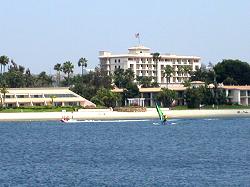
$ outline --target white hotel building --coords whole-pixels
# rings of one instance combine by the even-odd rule
[[[189,78],[191,76],[188,74],[178,72],[180,66],[190,66],[193,72],[201,66],[200,57],[194,56],[181,56],[170,54],[160,54],[160,61],[153,61],[153,56],[149,48],[142,46],[135,46],[137,47],[132,47],[128,49],[128,54],[118,54],[116,55],[106,51],[100,51],[99,53],[100,65],[103,70],[107,71],[107,74],[114,73],[115,69],[120,68],[125,70],[131,68],[135,73],[135,78],[138,76],[152,76],[154,81],[156,81],[162,86],[166,85],[167,81],[164,75],[164,68],[168,65],[173,66],[174,72],[170,78],[170,84],[174,85],[175,84],[181,84],[184,80]]]

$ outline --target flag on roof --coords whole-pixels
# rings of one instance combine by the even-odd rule
[[[139,38],[139,33],[136,33],[135,36],[137,38]]]

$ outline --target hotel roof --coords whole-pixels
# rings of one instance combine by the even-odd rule
[[[222,86],[222,88],[232,90],[250,90],[250,85],[240,86],[242,85],[234,86],[236,85],[232,85],[228,86]]]

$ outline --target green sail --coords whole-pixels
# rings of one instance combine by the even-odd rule
[[[160,120],[163,121],[163,113],[161,109],[160,108],[156,102],[156,109],[158,113]]]

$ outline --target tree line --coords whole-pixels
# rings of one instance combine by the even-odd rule
[[[85,58],[80,58],[77,64],[81,69],[81,74],[74,75],[74,66],[72,62],[68,61],[61,63],[54,64],[54,69],[56,72],[56,77],[55,79],[44,71],[36,75],[32,74],[29,69],[17,64],[6,56],[1,56],[0,59],[1,72],[0,77],[0,87],[14,88],[27,87],[39,87],[62,86],[68,86],[73,91],[85,98],[92,101],[98,105],[109,107],[113,107],[118,104],[120,105],[124,105],[127,98],[131,98],[140,97],[138,86],[146,88],[149,87],[160,87],[155,77],[137,76],[136,78],[134,72],[130,69],[116,69],[113,74],[109,75],[99,67],[98,67],[86,74],[83,73],[88,64],[88,60]],[[191,75],[190,79],[183,82],[186,87],[188,87],[184,94],[185,101],[189,107],[194,108],[201,104],[222,104],[226,102],[225,94],[222,90],[218,89],[218,83],[223,83],[226,85],[236,84],[241,85],[250,84],[250,67],[248,63],[237,60],[228,60],[224,60],[208,70],[204,66],[192,73],[190,66],[178,66],[178,74],[187,74]],[[155,96],[155,100],[161,102],[163,106],[171,106],[174,100],[178,98],[177,93],[164,87],[159,94]],[[168,65],[164,68],[163,74],[169,85],[170,78],[175,71],[172,66]],[[190,85],[190,81],[197,81],[197,80],[205,82],[205,86],[197,88],[192,88]],[[119,94],[111,91],[114,87],[121,88],[124,90],[122,94]],[[161,58],[159,53],[153,53],[153,60],[157,63]],[[209,89],[207,85],[212,83],[216,86],[212,89]],[[8,64],[8,70],[5,69]],[[65,76],[61,76],[63,72]]]

